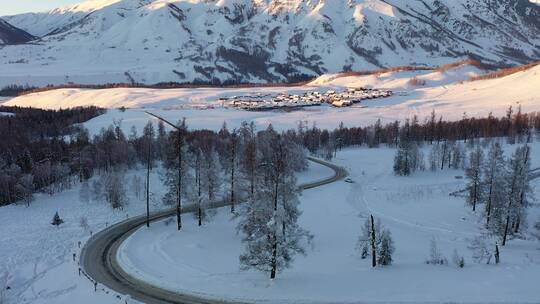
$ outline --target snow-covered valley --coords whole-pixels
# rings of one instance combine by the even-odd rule
[[[0,304],[151,304],[180,303],[204,304],[273,303],[285,304],[434,303],[540,303],[540,0],[88,0],[44,12],[5,16],[0,5],[0,297]]]
[[[340,182],[304,191],[301,196],[301,225],[313,232],[314,242],[306,257],[296,256],[294,267],[284,271],[271,283],[263,273],[239,270],[238,256],[242,246],[228,208],[221,209],[213,219],[198,228],[192,216],[185,216],[185,230],[179,234],[167,220],[153,223],[150,229],[142,228],[125,242],[119,255],[122,266],[133,275],[167,288],[210,298],[279,303],[435,302],[536,302],[540,296],[535,285],[540,269],[539,242],[527,233],[525,239],[511,240],[501,251],[500,265],[475,263],[470,245],[475,237],[482,237],[488,244],[492,240],[483,227],[478,214],[471,212],[462,198],[450,197],[448,193],[464,187],[464,181],[454,177],[464,175],[462,170],[429,171],[417,173],[409,177],[395,177],[390,164],[396,150],[385,148],[371,149],[363,148],[341,150],[334,161],[347,169],[354,183]],[[136,302],[99,286],[96,293],[93,285],[83,276],[79,276],[77,262],[72,262],[72,253],[79,254],[78,241],[85,242],[91,233],[115,222],[144,212],[144,203],[131,195],[126,210],[113,212],[105,202],[81,203],[77,187],[53,196],[41,195],[28,207],[17,205],[0,208],[0,217],[5,226],[2,234],[5,241],[0,253],[8,258],[2,262],[3,284],[12,287],[5,293],[8,303],[101,303]],[[361,259],[355,247],[363,221],[372,213],[392,232],[396,249],[393,266],[371,269],[368,259]],[[454,249],[465,258],[465,268],[459,268],[450,262],[446,265],[426,265],[431,238],[436,240],[442,254],[451,261]],[[298,175],[299,182],[315,180],[331,175],[331,171],[314,163],[309,170]],[[539,143],[532,145],[532,168],[540,167]],[[540,215],[539,203],[535,201],[530,209],[528,221],[533,224]],[[66,223],[58,228],[51,226],[49,220],[57,210]],[[155,173],[152,178],[153,195],[157,198],[163,190]],[[536,198],[540,195],[539,179],[533,182]],[[81,216],[88,218],[89,228],[80,227]],[[517,145],[504,145],[507,156]],[[128,176],[144,174],[141,170],[131,171]],[[153,203],[152,210],[158,209],[161,204]]]
[[[140,131],[149,119],[156,120],[148,115],[146,111],[152,112],[174,122],[185,117],[190,128],[197,129],[203,128],[218,130],[225,121],[229,127],[236,128],[244,121],[253,121],[259,128],[265,128],[270,122],[278,129],[295,128],[300,121],[326,128],[335,128],[341,121],[347,126],[355,126],[371,124],[380,118],[382,122],[391,122],[411,118],[415,115],[421,120],[428,117],[433,110],[445,120],[456,120],[465,117],[486,117],[490,112],[495,116],[502,116],[511,105],[515,109],[521,107],[523,112],[539,111],[540,89],[540,66],[495,79],[468,81],[469,77],[481,75],[484,73],[474,66],[464,65],[441,71],[436,70],[392,72],[363,76],[325,75],[304,86],[294,87],[278,87],[230,89],[216,88],[182,89],[159,89],[125,88],[96,90],[82,89],[62,89],[25,95],[4,101],[5,106],[28,106],[49,109],[54,109],[94,105],[110,109],[106,114],[93,119],[84,124],[93,132],[98,132],[100,128],[109,126],[112,121],[122,121],[122,127],[127,134],[133,125]],[[359,87],[374,88],[393,90],[395,94],[391,97],[381,99],[365,100],[358,105],[346,108],[336,108],[326,105],[291,111],[278,111],[250,112],[225,107],[220,98],[244,95],[278,93],[301,94],[306,91],[353,88]],[[423,85],[410,85],[412,77],[421,80]],[[126,107],[125,111],[116,110],[121,107]]]

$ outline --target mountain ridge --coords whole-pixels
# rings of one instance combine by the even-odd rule
[[[418,0],[405,2],[396,0],[221,0],[189,1],[167,0],[94,0],[40,14],[27,14],[4,17],[12,24],[39,37],[34,44],[4,48],[5,59],[0,58],[0,66],[14,77],[12,81],[21,85],[23,80],[32,85],[72,83],[94,84],[112,82],[137,82],[149,84],[163,82],[238,83],[245,82],[259,83],[293,81],[330,73],[381,68],[402,65],[435,66],[467,58],[476,59],[493,66],[512,66],[540,59],[540,6],[526,0],[455,0]],[[7,75],[0,71],[0,85],[8,83]],[[14,61],[24,62],[15,66],[6,63]],[[23,58],[17,58],[18,54],[28,54]],[[31,78],[24,77],[36,70]]]

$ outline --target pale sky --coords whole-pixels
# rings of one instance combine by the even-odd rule
[[[44,11],[68,4],[71,4],[83,2],[83,0],[0,0],[0,16],[4,16],[28,12],[37,12]]]

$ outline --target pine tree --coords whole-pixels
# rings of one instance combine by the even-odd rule
[[[395,249],[390,231],[383,226],[378,218],[375,222],[374,216],[370,216],[366,220],[363,225],[361,234],[358,239],[356,247],[357,251],[359,251],[361,258],[364,259],[371,255],[372,263],[372,267],[376,267],[376,265],[391,265],[392,261],[392,255]]]
[[[177,230],[181,230],[182,226],[181,213],[182,215],[182,197],[189,195],[190,187],[188,187],[192,180],[190,175],[188,155],[187,156],[188,147],[184,139],[187,128],[184,119],[176,126],[177,130],[169,133],[168,146],[169,148],[166,152],[166,158],[164,162],[164,166],[166,170],[163,180],[167,191],[163,198],[164,205],[176,205]]]
[[[526,218],[526,209],[528,206],[528,200],[532,191],[530,185],[529,170],[530,172],[530,149],[528,145],[522,147],[518,147],[507,164],[508,177],[506,179],[507,183],[506,187],[507,191],[507,203],[505,225],[502,237],[502,246],[506,246],[507,235],[512,235],[519,231],[519,227],[523,224],[522,220]]]
[[[468,192],[467,203],[471,205],[473,211],[476,211],[477,204],[481,201],[482,197],[482,172],[483,152],[479,145],[475,150],[470,153],[470,161],[469,166],[466,170],[465,174],[468,180],[467,186]]]
[[[127,196],[125,185],[125,180],[124,176],[122,172],[112,172],[107,175],[105,179],[105,183],[104,192],[105,198],[110,204],[113,209],[121,209],[128,203]]]
[[[204,152],[203,150],[201,171],[200,173],[199,180],[202,191],[202,200],[199,205],[200,220],[208,220],[214,212],[212,205],[216,202],[218,193],[220,193],[222,182],[222,170],[217,152],[213,149]]]
[[[364,259],[372,255],[371,251],[373,231],[372,226],[371,217],[368,217],[364,222],[361,233],[358,239],[356,247],[357,251],[359,251],[361,258]],[[373,224],[375,232],[375,245],[376,249],[379,246],[381,237],[380,238],[381,227],[381,223],[378,218]]]
[[[384,266],[393,264],[392,263],[392,253],[393,255],[395,249],[393,244],[393,240],[392,240],[390,231],[389,231],[385,229],[381,232],[380,239],[380,244],[379,249],[377,254],[378,258],[377,259],[377,263]]]
[[[275,279],[278,271],[290,267],[296,254],[306,255],[306,246],[311,242],[312,236],[305,230],[298,225],[298,219],[301,213],[298,208],[299,203],[295,177],[291,165],[288,161],[291,142],[285,140],[269,126],[263,137],[264,144],[260,145],[262,157],[265,161],[259,165],[260,179],[253,198],[248,202],[241,212],[242,216],[237,229],[244,234],[243,241],[246,247],[240,258],[241,267],[245,269],[254,268],[266,272],[270,272],[270,278]]]
[[[60,217],[58,213],[59,212],[56,212],[52,220],[51,224],[58,227],[60,225],[65,222],[60,218]]]
[[[494,143],[491,147],[485,164],[484,165],[484,179],[482,183],[485,187],[485,194],[483,198],[486,207],[485,211],[486,217],[486,226],[493,232],[499,234],[503,225],[503,215],[502,211],[504,210],[506,178],[505,163],[503,152],[500,145],[498,143]]]
[[[418,170],[423,170],[425,166],[423,156],[419,149],[417,144],[414,142],[406,140],[401,140],[399,146],[394,159],[394,174],[401,176],[407,176]]]

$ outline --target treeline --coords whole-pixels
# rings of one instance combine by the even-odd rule
[[[499,238],[504,247],[508,236],[519,235],[526,226],[527,212],[533,193],[530,183],[531,177],[531,149],[527,144],[517,147],[511,157],[505,157],[501,146],[497,143],[492,143],[486,156],[481,146],[477,146],[470,154],[470,163],[466,170],[468,195],[467,200],[474,212],[481,203],[484,207],[482,215],[485,219],[486,228]]]
[[[9,97],[14,97],[22,95],[24,92],[28,92],[39,89],[37,87],[26,85],[22,86],[12,84],[14,85],[8,85],[0,89],[0,96]]]
[[[185,120],[174,124],[176,131],[165,132],[164,121],[160,120],[157,129],[149,122],[144,128],[142,136],[138,137],[134,129],[126,138],[118,124],[102,131],[93,140],[88,148],[96,158],[90,161],[102,176],[93,180],[91,187],[83,176],[81,191],[83,202],[90,197],[97,201],[106,200],[114,208],[122,208],[127,202],[128,193],[124,175],[125,169],[140,163],[146,171],[146,187],[141,187],[142,180],[134,176],[131,188],[135,197],[140,197],[141,188],[146,188],[147,216],[150,211],[150,200],[155,201],[156,197],[148,186],[150,171],[160,163],[164,169],[160,177],[167,191],[156,199],[163,204],[176,209],[176,230],[183,229],[182,209],[186,204],[195,205],[194,215],[199,227],[211,220],[217,206],[230,206],[231,215],[240,218],[237,230],[243,233],[244,251],[239,258],[243,268],[253,268],[269,273],[271,278],[275,278],[282,269],[290,267],[293,255],[306,253],[306,248],[312,237],[309,233],[298,225],[297,221],[300,216],[296,172],[307,169],[306,152],[296,131],[277,132],[270,126],[258,132],[253,124],[243,123],[238,129],[230,130],[224,125],[219,132],[207,130],[188,130]]]
[[[66,178],[71,172],[69,165],[75,157],[73,148],[75,144],[70,141],[69,137],[81,130],[77,125],[104,113],[103,109],[94,107],[82,108],[75,108],[67,110],[43,110],[30,108],[8,107],[0,106],[0,112],[10,113],[14,115],[0,115],[0,205],[5,205],[21,200],[30,201],[33,192],[40,190],[52,193],[61,188]]]
[[[520,72],[528,70],[537,66],[538,65],[540,65],[540,61],[536,61],[531,63],[514,67],[511,67],[503,69],[498,70],[491,73],[486,74],[473,77],[470,78],[470,81],[484,80],[491,79],[495,79],[511,75]]]
[[[53,193],[64,187],[66,183],[61,181],[67,176],[89,177],[97,170],[103,172],[119,165],[131,168],[138,163],[145,163],[147,156],[144,149],[146,135],[139,136],[134,128],[127,136],[122,132],[120,122],[116,122],[108,128],[91,138],[88,131],[76,125],[101,114],[105,111],[95,107],[53,111],[23,108],[0,107],[0,112],[12,112],[14,116],[0,116],[0,166],[2,170],[0,178],[0,204],[5,205],[24,199],[28,192],[43,191]],[[360,146],[377,147],[384,144],[393,148],[413,142],[450,143],[460,140],[465,141],[476,138],[507,137],[510,142],[519,142],[530,141],[535,132],[540,135],[540,112],[522,113],[520,109],[516,112],[509,108],[506,116],[498,118],[491,115],[485,118],[471,118],[465,117],[457,121],[446,121],[434,112],[421,122],[416,116],[401,123],[397,121],[383,125],[379,119],[375,124],[364,127],[346,127],[342,124],[334,130],[322,129],[300,122],[297,129],[285,132],[287,138],[305,148],[312,154],[329,159],[333,157],[336,151],[345,147]],[[164,155],[165,147],[174,145],[168,138],[163,126],[159,126],[157,132],[160,144],[155,147],[153,159],[167,161]],[[191,142],[193,138],[224,137],[229,130],[214,132],[206,130],[186,131],[184,136],[186,141]],[[223,155],[222,144],[204,144],[216,146],[215,152],[219,155]],[[208,147],[203,147],[204,162],[209,163]]]
[[[405,144],[410,142],[421,143],[440,143],[444,141],[467,141],[472,139],[481,138],[507,137],[510,143],[531,141],[533,136],[540,136],[540,112],[522,113],[521,108],[516,111],[510,106],[504,117],[495,117],[491,114],[484,118],[468,117],[464,115],[462,119],[455,121],[445,121],[442,116],[438,116],[434,110],[430,116],[421,121],[417,116],[407,119],[402,124],[400,121],[384,124],[379,120],[374,124],[364,127],[346,127],[342,124],[337,128],[333,130],[320,129],[315,126],[310,127],[305,123],[299,123],[299,133],[303,138],[303,144],[311,153],[330,159],[336,151],[344,147],[359,146],[377,147],[383,144],[392,147],[398,147],[400,143]]]

